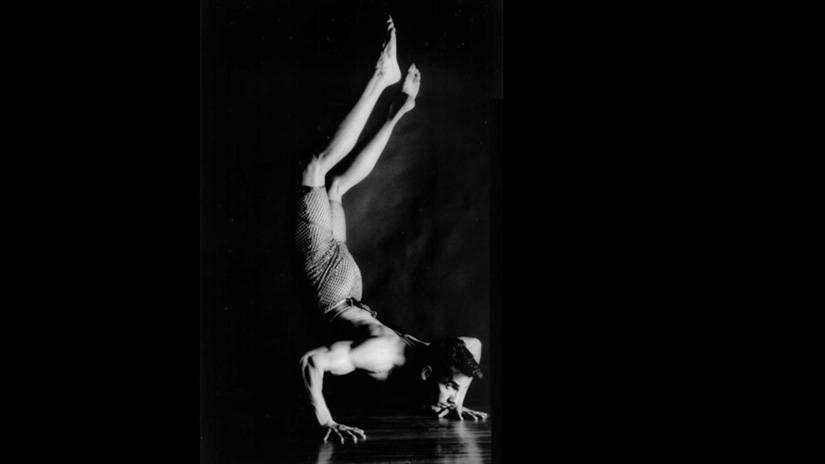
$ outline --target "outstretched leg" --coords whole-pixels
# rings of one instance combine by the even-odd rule
[[[378,99],[385,88],[398,82],[401,78],[401,74],[396,57],[396,34],[391,17],[388,21],[388,38],[377,63],[375,71],[358,101],[342,122],[329,144],[319,155],[314,156],[307,165],[303,173],[302,184],[311,187],[324,185],[326,173],[331,169],[352,150],[364,126]]]
[[[414,108],[416,98],[420,84],[420,72],[414,64],[409,69],[402,90],[407,96],[405,103],[395,114],[390,114],[387,120],[373,138],[357,156],[345,172],[334,179],[328,191],[330,200],[340,202],[343,195],[351,188],[365,178],[371,172],[384,149],[395,126],[402,116]]]

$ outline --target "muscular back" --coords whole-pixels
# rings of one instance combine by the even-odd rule
[[[405,345],[401,337],[393,333],[376,337],[368,338],[360,342],[346,341],[335,342],[327,348],[320,348],[308,353],[306,361],[325,372],[335,375],[346,375],[357,369],[362,370],[375,377],[384,378],[393,368],[403,365],[405,361]]]

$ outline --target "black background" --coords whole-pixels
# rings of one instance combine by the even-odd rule
[[[465,402],[486,410],[490,405],[490,352],[496,349],[490,335],[493,185],[500,172],[492,169],[502,129],[500,119],[502,93],[501,12],[496,2],[327,2],[215,2],[204,7],[202,32],[201,287],[202,438],[207,446],[227,447],[226,443],[276,433],[313,420],[300,381],[297,361],[302,353],[321,344],[316,312],[301,290],[304,283],[293,256],[294,204],[300,162],[323,147],[359,96],[371,74],[385,35],[387,11],[392,15],[398,31],[398,58],[403,71],[413,62],[422,71],[422,85],[414,111],[401,120],[373,173],[345,196],[349,246],[361,268],[364,280],[364,299],[388,324],[426,340],[449,335],[477,336],[485,344],[482,367],[489,375],[473,383]],[[325,392],[334,416],[337,406],[383,406],[374,384],[356,376],[343,379],[327,378]],[[353,156],[385,120],[389,105],[400,96],[400,84],[389,88],[378,102]],[[540,247],[545,238],[540,223],[525,217],[524,235]]]

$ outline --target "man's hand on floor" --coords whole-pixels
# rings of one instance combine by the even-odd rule
[[[463,415],[465,415],[469,418],[471,418],[476,421],[481,420],[486,420],[488,414],[483,412],[474,410],[464,407],[456,407],[456,408],[449,410],[450,416],[457,416],[458,419],[463,421],[464,419]]]
[[[476,421],[481,420],[485,420],[488,416],[488,414],[483,412],[474,410],[461,406],[452,406],[445,408],[431,407],[431,410],[440,418],[446,417],[459,419],[463,421],[465,415],[469,418],[471,418]]]
[[[345,438],[352,438],[353,442],[357,444],[358,437],[366,439],[365,433],[362,429],[333,422],[321,426],[326,430],[323,441],[326,442],[330,435],[334,432],[339,437],[341,444],[345,444]]]

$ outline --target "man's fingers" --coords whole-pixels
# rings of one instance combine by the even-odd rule
[[[461,409],[458,413],[459,419],[463,420],[462,414],[466,414],[474,420],[476,421],[483,420],[487,418],[487,413],[486,413],[465,408],[466,409]]]
[[[337,425],[332,427],[327,428],[326,434],[324,436],[323,441],[326,442],[333,431],[339,438],[341,444],[345,444],[346,440],[348,437],[352,439],[354,443],[357,443],[359,435],[361,439],[366,439],[366,434],[362,429],[341,425]]]
[[[445,409],[437,415],[439,416],[437,417],[441,418],[445,416],[445,415],[449,413],[450,409]]]
[[[350,434],[352,438],[354,443],[357,443],[358,438],[354,431],[348,429],[348,430],[345,431]]]
[[[364,430],[359,428],[355,427],[346,426],[343,430],[345,430],[348,432],[359,435],[363,438],[366,438]]]

